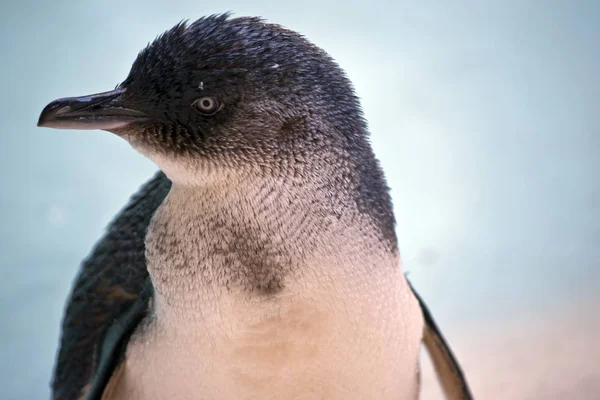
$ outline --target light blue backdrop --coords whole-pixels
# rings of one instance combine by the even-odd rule
[[[87,94],[112,89],[126,74],[138,51],[156,36],[182,19],[231,10],[237,15],[258,15],[301,32],[332,55],[347,71],[363,101],[377,155],[381,159],[392,189],[405,268],[444,326],[455,327],[472,320],[500,319],[523,310],[536,311],[554,304],[570,302],[600,288],[600,50],[600,3],[592,1],[485,1],[421,2],[401,1],[337,2],[324,0],[293,2],[254,1],[252,6],[246,2],[84,1],[39,2],[6,0],[0,6],[0,315],[0,387],[5,399],[38,399],[47,397],[63,304],[78,266],[108,222],[155,167],[118,138],[102,131],[58,131],[36,128],[37,117],[45,104],[58,97]]]

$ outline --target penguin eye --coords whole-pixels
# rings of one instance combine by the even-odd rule
[[[216,98],[212,97],[203,97],[198,99],[192,103],[192,107],[197,111],[204,115],[208,116],[216,114],[222,107],[220,103]]]

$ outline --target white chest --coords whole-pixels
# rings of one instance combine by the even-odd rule
[[[245,298],[241,295],[206,292],[198,294],[202,309],[171,309],[167,312],[158,312],[154,321],[137,332],[129,346],[123,368],[115,375],[105,395],[106,399],[201,399],[205,400],[278,399],[416,399],[418,391],[418,359],[423,323],[419,308],[399,269],[385,280],[371,279],[367,282],[352,277],[340,284],[332,282],[300,281],[291,285],[281,294],[269,299]],[[159,296],[156,309],[169,309]]]

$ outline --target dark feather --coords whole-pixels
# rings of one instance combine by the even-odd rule
[[[91,380],[89,392],[87,393],[86,400],[101,400],[108,384],[113,374],[125,357],[128,341],[138,325],[148,314],[152,300],[152,285],[150,279],[146,279],[144,286],[140,295],[128,310],[117,318],[108,329],[101,345],[96,369]]]
[[[423,342],[429,353],[431,358],[439,381],[441,385],[446,398],[449,400],[472,400],[473,398],[466,379],[462,370],[450,347],[446,341],[435,321],[428,307],[407,278],[407,280],[413,293],[417,299],[423,314],[425,324],[424,331]]]
[[[53,378],[53,400],[71,400],[81,398],[86,394],[88,386],[96,373],[101,356],[101,348],[109,327],[116,321],[120,319],[130,310],[142,292],[143,286],[148,276],[145,263],[144,250],[144,239],[150,219],[169,191],[171,183],[163,173],[159,172],[134,195],[128,204],[109,226],[105,235],[98,243],[90,255],[83,263],[74,284],[64,315],[60,345]]]

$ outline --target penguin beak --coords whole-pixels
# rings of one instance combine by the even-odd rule
[[[73,129],[86,130],[97,129],[110,131],[127,125],[134,122],[140,122],[150,119],[147,115],[140,111],[125,107],[122,98],[127,89],[118,89],[112,91],[78,97],[62,98],[49,103],[43,110],[38,121],[38,126],[60,129]]]

